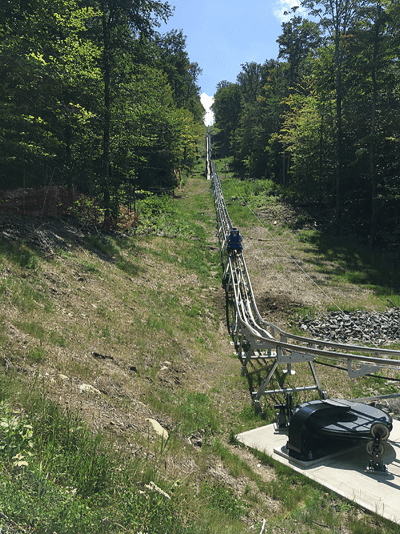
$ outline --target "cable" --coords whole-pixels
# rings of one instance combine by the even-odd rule
[[[301,271],[324,295],[327,298],[331,301],[342,314],[344,314],[344,312],[329,294],[326,293],[301,266],[290,254],[284,247],[281,243],[268,229],[262,220],[248,205],[245,201],[243,197],[240,193],[235,183],[231,177],[229,177],[238,194],[241,199],[246,205],[246,207],[260,223],[265,229],[273,241],[277,244],[281,251],[285,254],[287,258],[291,260]]]
[[[224,198],[220,180],[213,161],[211,161],[212,172],[211,177],[211,190],[214,200],[217,222],[217,236],[220,242],[221,262],[224,268],[225,289],[229,289],[234,293],[235,319],[231,334],[237,348],[237,352],[242,363],[242,373],[246,373],[247,364],[251,361],[255,351],[265,351],[261,359],[273,359],[274,363],[267,376],[259,386],[257,392],[253,392],[253,402],[257,405],[261,397],[279,391],[277,390],[267,391],[268,385],[272,378],[278,365],[292,362],[292,356],[294,363],[309,362],[315,382],[315,386],[302,386],[295,391],[318,390],[320,396],[325,396],[312,362],[314,358],[336,360],[348,360],[391,367],[397,365],[400,369],[400,360],[384,360],[385,355],[400,355],[400,351],[390,351],[373,347],[358,347],[330,342],[323,342],[286,333],[273,324],[266,321],[259,314],[242,252],[235,249],[228,250],[227,245],[232,229],[232,225]],[[285,257],[289,258],[300,270],[340,311],[344,313],[331,297],[313,280],[279,241],[266,229],[272,242],[276,245],[276,249],[282,251]],[[374,353],[374,356],[353,354],[338,352],[347,350]],[[248,205],[247,208],[261,225],[265,227],[264,223]],[[244,200],[237,187],[235,181],[231,180],[239,198]],[[374,370],[373,367],[364,370]],[[318,348],[314,345],[323,345]]]
[[[373,374],[366,374],[361,377],[366,376],[374,378],[387,380],[389,381],[400,382],[400,378],[384,377],[379,375]],[[314,363],[317,364],[329,367],[338,369],[339,370],[348,371],[348,369],[343,367],[331,364],[329,364],[325,362],[321,362],[317,360],[314,360]]]

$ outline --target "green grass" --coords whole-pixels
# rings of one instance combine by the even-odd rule
[[[17,322],[16,324],[17,328],[23,332],[32,336],[33,337],[42,341],[46,338],[46,333],[43,327],[38,324],[34,322],[27,322],[23,321],[25,322]]]
[[[371,291],[372,295],[370,302],[363,305],[375,308],[387,309],[389,299],[395,306],[400,306],[400,280],[397,267],[391,260],[348,239],[341,239],[324,233],[316,229],[304,228],[295,235],[288,232],[288,225],[278,219],[280,206],[276,194],[280,191],[267,180],[261,180],[253,181],[239,180],[230,176],[229,179],[223,180],[223,189],[229,213],[234,224],[240,228],[258,223],[255,214],[258,208],[267,209],[273,205],[279,223],[276,227],[266,226],[269,231],[281,241],[285,239],[285,248],[293,253],[298,248],[306,255],[303,261],[312,263],[322,275],[328,275],[331,286],[350,284],[354,286],[359,286]],[[342,309],[350,310],[353,302],[338,302]],[[282,271],[282,265],[276,265],[276,269]]]
[[[369,396],[368,394],[372,395],[371,391],[374,391],[376,395],[386,395],[395,393],[399,393],[399,389],[398,382],[392,381],[385,378],[387,375],[387,371],[383,370],[376,373],[372,376],[365,376],[356,380],[351,380],[351,389],[353,398]],[[400,379],[400,373],[394,378]]]
[[[135,256],[132,258],[128,257],[127,252],[135,253],[135,247],[131,240],[113,239],[106,237],[102,237],[89,235],[85,237],[86,247],[97,254],[104,256],[107,260],[113,262],[122,271],[131,276],[137,275],[139,271],[137,263],[135,261]],[[84,272],[94,274],[99,272],[98,262],[94,263],[83,261],[82,264]]]
[[[41,346],[34,348],[29,350],[26,356],[29,362],[39,363],[41,362],[45,359],[48,354]]]
[[[239,519],[247,513],[247,506],[240,500],[236,497],[233,491],[230,487],[225,487],[221,485],[210,485],[206,483],[201,490],[203,497],[207,499],[211,507],[215,508],[218,511],[222,511],[227,516],[234,519]]]
[[[83,262],[82,260],[82,265],[84,272],[92,274],[100,273],[101,271],[97,262],[95,263],[84,260]]]
[[[40,262],[40,255],[37,250],[31,249],[33,248],[23,242],[19,244],[11,243],[3,238],[0,238],[0,258],[5,258],[14,264],[20,267],[31,270],[35,270]]]
[[[172,534],[201,532],[208,533],[209,529],[199,528],[186,519],[179,489],[158,476],[158,467],[151,462],[127,459],[123,451],[111,451],[106,438],[100,434],[93,435],[82,420],[72,412],[62,413],[58,407],[33,390],[27,391],[17,399],[19,406],[24,405],[24,411],[13,409],[13,398],[4,401],[4,397],[12,394],[11,385],[2,383],[3,400],[0,405],[0,476],[2,487],[0,494],[0,506],[3,514],[0,519],[0,528],[6,528],[5,516],[24,528],[40,533],[60,532],[64,534],[93,533],[142,532],[163,533],[168,532]],[[225,506],[225,514],[230,513],[235,502],[229,494],[219,506]],[[165,494],[151,488],[154,483]],[[210,506],[215,506],[216,499],[212,499]]]
[[[198,433],[207,441],[215,435],[221,433],[221,424],[215,408],[215,403],[212,397],[203,393],[195,392],[180,392],[179,396],[173,395],[167,390],[159,390],[156,398],[152,399],[152,407],[157,410],[164,410],[167,402],[169,406],[169,411],[174,420],[179,422],[177,426],[178,433],[186,438]]]
[[[304,230],[299,235],[300,241],[309,246],[311,251],[319,257],[320,261],[313,259],[313,264],[318,266],[321,273],[326,274],[339,283],[348,283],[361,286],[372,291],[378,300],[387,308],[387,299],[391,300],[395,306],[400,306],[400,282],[397,270],[392,261],[378,253],[364,248],[358,244],[327,235],[315,230]]]
[[[232,534],[242,532],[240,517],[247,514],[247,505],[238,499],[231,488],[207,482],[201,487],[199,495],[191,493],[190,486],[168,482],[158,473],[168,456],[169,442],[161,442],[152,460],[129,459],[123,448],[108,443],[107,437],[100,434],[94,435],[77,415],[71,412],[62,413],[57,405],[46,400],[38,391],[40,387],[40,378],[35,387],[18,396],[18,409],[13,408],[13,395],[16,389],[10,382],[1,384],[3,400],[0,405],[0,477],[2,485],[0,496],[1,515],[0,528],[8,528],[7,519],[23,528],[39,533],[61,532],[65,534],[94,533],[143,532],[181,534],[211,534],[224,526],[224,532]],[[188,397],[182,413],[193,423],[208,404],[206,396]],[[188,514],[185,503],[189,500],[196,503],[198,517]],[[201,424],[208,425],[203,418]]]
[[[0,508],[9,521],[0,516],[0,526],[5,532],[15,524],[29,532],[48,534],[90,533],[231,534],[261,531],[262,518],[267,518],[265,533],[290,531],[298,533],[380,532],[396,534],[399,528],[370,514],[357,522],[358,508],[257,452],[252,452],[260,465],[272,475],[268,481],[241,456],[242,449],[234,437],[237,432],[272,422],[276,415],[272,401],[266,405],[263,416],[256,414],[248,396],[249,382],[238,374],[213,377],[212,388],[197,390],[196,378],[212,363],[205,355],[220,356],[214,349],[223,312],[209,295],[208,287],[220,287],[219,252],[210,250],[209,241],[215,230],[212,200],[206,197],[203,177],[189,184],[199,192],[187,198],[153,200],[143,212],[145,236],[122,239],[111,236],[86,238],[84,256],[63,255],[60,265],[85,279],[86,293],[75,290],[86,308],[71,309],[73,318],[55,326],[47,310],[58,311],[40,280],[43,258],[32,251],[35,267],[10,250],[0,257],[0,261],[11,273],[0,281],[0,295],[17,313],[12,323],[30,340],[26,349],[18,345],[7,347],[8,338],[3,332],[10,321],[5,314],[0,319],[0,348],[8,357],[11,350],[18,364],[40,370],[30,388],[10,371],[1,375],[0,394],[5,403],[0,411]],[[102,393],[100,406],[110,406],[128,413],[135,408],[149,410],[167,426],[170,436],[167,441],[126,428],[120,435],[94,432],[75,411],[65,410],[45,399],[49,395],[60,399],[52,384],[62,381],[46,382],[42,366],[49,362],[61,373],[90,383],[96,375],[118,390],[118,396]],[[228,178],[223,186],[232,189],[229,209],[235,224],[254,224],[246,206],[231,197],[236,196]],[[151,278],[150,262],[172,267],[170,278],[156,278],[150,288],[129,279],[141,274]],[[259,191],[248,192],[248,203],[255,206],[261,200],[277,204],[274,196],[262,182],[251,185]],[[338,249],[343,266],[335,275],[343,277],[344,266],[351,266],[351,252],[332,244],[327,248],[330,262]],[[312,242],[314,234],[303,235],[300,246],[321,248],[321,269],[325,268],[322,246]],[[169,377],[160,373],[160,364],[168,359],[178,371]],[[376,286],[380,267],[372,262],[368,275],[370,284]],[[91,399],[83,395],[79,398],[81,414],[90,413]],[[93,350],[108,356],[105,366],[89,354]],[[375,387],[376,379],[366,378],[354,388]],[[57,362],[56,353],[74,354],[70,361]],[[136,443],[140,452],[133,454],[127,444],[127,437]],[[202,439],[201,446],[194,447],[188,440],[193,435]],[[232,484],[221,480],[215,472],[234,478]],[[197,282],[191,286],[180,282],[184,276]],[[232,387],[238,389],[243,395],[232,400]],[[358,259],[353,272],[365,272]],[[98,295],[95,291],[98,280],[103,284]],[[301,313],[311,315],[315,310],[304,308]],[[190,376],[181,373],[184,363]],[[391,389],[384,381],[380,389]],[[111,290],[116,302],[110,303]],[[234,360],[227,357],[227,368]],[[172,377],[178,382],[171,388]]]

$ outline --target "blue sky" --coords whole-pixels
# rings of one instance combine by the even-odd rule
[[[205,0],[201,1],[189,0],[169,0],[170,5],[175,6],[175,11],[167,25],[162,25],[160,31],[164,33],[173,29],[182,30],[186,38],[186,47],[190,60],[198,63],[203,72],[199,79],[199,84],[201,88],[203,105],[208,107],[212,101],[212,97],[216,90],[217,83],[223,80],[234,82],[241,69],[241,64],[254,61],[261,64],[268,59],[277,59],[278,47],[276,40],[281,33],[281,23],[288,18],[283,16],[283,12],[298,4],[297,0]],[[211,120],[208,116],[207,123]]]

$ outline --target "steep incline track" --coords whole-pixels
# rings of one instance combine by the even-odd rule
[[[400,351],[322,341],[291,334],[264,320],[258,311],[242,250],[227,251],[228,240],[233,228],[222,192],[221,183],[211,156],[211,137],[208,133],[206,145],[206,168],[211,180],[211,186],[216,213],[217,225],[217,234],[220,244],[221,259],[223,267],[223,282],[231,308],[230,328],[241,363],[243,374],[249,374],[267,369],[268,373],[257,391],[253,391],[253,402],[257,407],[262,396],[274,393],[287,393],[317,390],[321,398],[325,398],[326,394],[323,390],[316,371],[314,363],[316,357],[335,361],[340,360],[346,362],[350,379],[379,371],[383,367],[400,368]],[[278,389],[267,389],[279,366],[283,365],[287,366],[286,373],[290,376],[292,364],[308,362],[315,384],[310,386],[282,387]],[[255,361],[260,365],[257,369],[249,368]]]

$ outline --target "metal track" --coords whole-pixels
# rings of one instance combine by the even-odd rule
[[[211,137],[208,132],[206,143],[206,168],[210,171],[211,187],[216,213],[217,227],[223,270],[223,282],[227,295],[227,307],[230,307],[230,329],[237,352],[242,364],[242,373],[249,376],[264,370],[269,371],[257,391],[253,392],[253,403],[258,406],[262,395],[316,390],[321,398],[326,398],[327,394],[323,390],[315,368],[314,361],[316,357],[335,361],[340,360],[346,362],[349,376],[353,378],[376,372],[385,367],[400,369],[400,351],[322,341],[291,334],[264,320],[258,311],[243,253],[239,251],[227,252],[226,247],[228,238],[233,226],[229,216],[223,195],[220,180],[211,157]],[[271,388],[271,382],[279,366],[286,365],[284,372],[288,375],[293,374],[291,365],[304,362],[308,363],[315,384],[311,386]],[[253,367],[256,361],[258,368]]]

